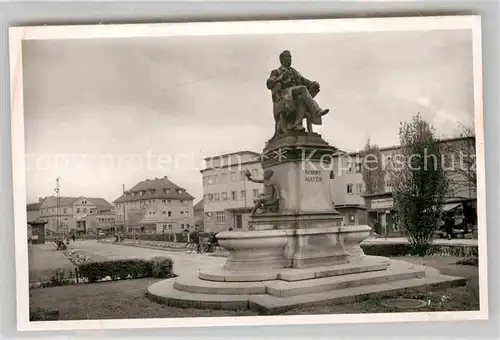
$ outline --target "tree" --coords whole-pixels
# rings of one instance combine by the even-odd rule
[[[385,178],[386,172],[384,167],[382,163],[381,153],[379,147],[375,144],[371,145],[369,139],[362,154],[362,160],[363,158],[361,173],[362,171],[362,176],[365,186],[365,192],[368,194],[374,194],[384,192],[385,186]]]
[[[449,174],[449,184],[451,189],[458,191],[468,190],[469,192],[477,190],[476,152],[475,143],[476,141],[474,128],[468,127],[461,125],[461,132],[457,137],[461,139],[450,142],[444,143],[443,150],[445,152],[448,159],[446,170]]]
[[[441,159],[441,149],[439,141],[434,135],[434,129],[417,114],[410,122],[401,122],[399,133],[401,148],[397,158],[393,160],[389,173],[393,188],[394,207],[396,212],[396,221],[405,233],[412,247],[413,253],[422,256],[426,254],[435,231],[438,227],[442,216],[442,206],[448,186],[447,179]]]

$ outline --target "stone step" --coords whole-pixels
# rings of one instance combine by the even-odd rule
[[[386,297],[397,296],[406,291],[411,290],[424,291],[430,288],[459,286],[467,283],[464,278],[441,275],[437,274],[419,278],[415,278],[392,282],[361,286],[309,294],[298,295],[287,297],[279,297],[267,295],[255,295],[249,297],[249,308],[262,314],[280,314],[298,308],[304,308],[332,304],[353,303],[369,299],[373,299],[379,297]]]
[[[178,290],[174,288],[174,283],[175,279],[168,279],[156,283],[148,287],[148,298],[153,301],[162,304],[175,307],[186,308],[211,309],[222,310],[237,310],[248,309],[249,303],[249,295],[226,295],[210,294],[192,293]]]
[[[262,294],[266,294],[266,288],[263,282],[219,282],[202,280],[192,274],[191,276],[182,276],[175,278],[174,284],[174,288],[178,290],[193,293],[225,295],[243,295]]]
[[[267,294],[279,297],[284,297],[308,294],[360,286],[378,284],[421,277],[425,276],[425,267],[414,265],[415,264],[399,261],[392,261],[386,270],[361,273],[329,277],[289,282],[278,280],[265,282],[266,290]]]
[[[370,256],[351,263],[311,268],[299,269],[290,268],[278,269],[271,271],[253,272],[255,271],[230,271],[222,269],[211,269],[207,270],[203,269],[199,271],[198,276],[201,279],[210,281],[227,282],[269,281],[274,280],[295,281],[311,279],[332,276],[343,275],[374,271],[385,270],[390,262],[388,258],[374,256]]]
[[[427,277],[409,279],[393,282],[361,286],[309,294],[286,297],[277,297],[266,294],[254,295],[226,295],[193,293],[181,291],[174,288],[174,278],[155,283],[148,288],[148,298],[155,302],[175,307],[190,308],[228,310],[241,310],[249,308],[263,314],[280,314],[293,309],[330,304],[351,303],[383,296],[396,296],[408,290],[417,290],[424,291],[432,287],[450,287],[465,284],[466,280],[463,278],[441,275],[435,270],[428,271]]]
[[[344,275],[361,273],[384,270],[388,267],[390,262],[389,259],[381,257],[370,256],[358,261],[350,263],[330,266],[312,268],[298,269],[285,269],[280,272],[278,278],[284,281],[296,281],[327,277]]]

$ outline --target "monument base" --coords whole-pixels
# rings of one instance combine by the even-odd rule
[[[348,264],[304,269],[284,269],[280,270],[235,272],[222,269],[214,272],[200,272],[198,276],[183,276],[158,282],[148,287],[148,297],[153,301],[175,307],[233,310],[251,309],[263,314],[279,314],[296,308],[334,303],[348,303],[381,296],[394,296],[409,289],[424,290],[430,287],[464,285],[466,279],[441,275],[438,270],[401,261],[389,260],[385,258],[367,256],[360,260],[354,261]]]

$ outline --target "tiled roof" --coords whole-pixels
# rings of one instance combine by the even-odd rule
[[[154,199],[167,199],[188,200],[192,200],[195,198],[188,193],[187,193],[184,188],[178,186],[172,182],[166,177],[160,178],[150,179],[140,182],[125,193],[138,193],[143,190],[143,195],[130,196],[126,197],[123,194],[112,203],[116,203]],[[177,190],[182,190],[182,194],[178,194]],[[164,189],[170,189],[169,193],[165,192]],[[149,191],[153,190],[153,192]]]
[[[203,198],[197,203],[196,204],[193,209],[195,211],[203,211],[204,209],[204,200]]]
[[[106,200],[102,198],[92,198],[88,197],[90,198],[86,198],[91,204],[96,206],[96,207],[101,209],[106,208],[113,208],[113,205]]]
[[[41,204],[39,203],[30,203],[32,204],[27,204],[27,211],[30,211],[39,210]]]
[[[114,206],[103,198],[90,198],[81,196],[83,197],[60,197],[60,207],[68,207],[72,206],[75,201],[81,198],[86,198],[90,204],[100,208],[111,208]],[[46,207],[53,207],[57,206],[57,196],[50,196],[45,198],[44,202]]]

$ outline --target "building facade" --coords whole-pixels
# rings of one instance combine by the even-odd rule
[[[72,197],[62,197],[50,196],[40,199],[40,218],[47,221],[46,230],[47,234],[60,233],[65,233],[86,234],[90,232],[95,232],[88,222],[88,217],[92,211],[112,211],[113,207],[109,202],[102,198]]]
[[[245,173],[248,169],[254,178],[262,179],[263,173],[258,153],[250,151],[239,152],[206,158],[206,168],[201,171],[203,182],[204,220],[204,229],[208,232],[217,232],[231,230],[247,230],[249,215],[254,205],[253,201],[262,191],[262,184],[250,182],[246,179]]]
[[[120,230],[130,232],[163,233],[178,233],[186,230],[193,231],[195,227],[194,223],[193,198],[185,189],[171,182],[166,176],[162,178],[148,179],[137,184],[114,201],[115,207],[115,221],[116,227]]]
[[[237,230],[247,230],[249,214],[253,206],[253,200],[262,190],[262,184],[253,183],[246,180],[244,174],[247,169],[251,171],[254,177],[262,178],[262,170],[258,153],[249,151],[243,151],[224,155],[205,159],[207,166],[201,171],[203,178],[204,208],[204,218],[205,230],[216,232],[232,229]],[[343,226],[368,224],[372,229],[380,228],[381,232],[389,236],[401,236],[402,232],[395,222],[392,198],[392,188],[388,171],[386,171],[383,192],[367,195],[362,173],[362,167],[363,161],[362,152],[345,152],[339,151],[332,156],[330,181],[329,182],[332,205],[340,214]],[[445,204],[444,210],[456,207],[456,202],[460,201],[466,202],[463,208],[468,211],[475,209],[475,202],[476,194],[475,187],[466,175],[450,170],[450,158],[457,160],[453,150],[465,150],[470,149],[470,154],[475,153],[474,143],[468,138],[454,138],[441,141],[444,157],[443,161],[448,168],[447,174],[452,183],[447,194],[446,202],[455,202]],[[398,153],[400,146],[380,148],[382,163],[387,167]],[[471,159],[476,157],[472,154]]]

